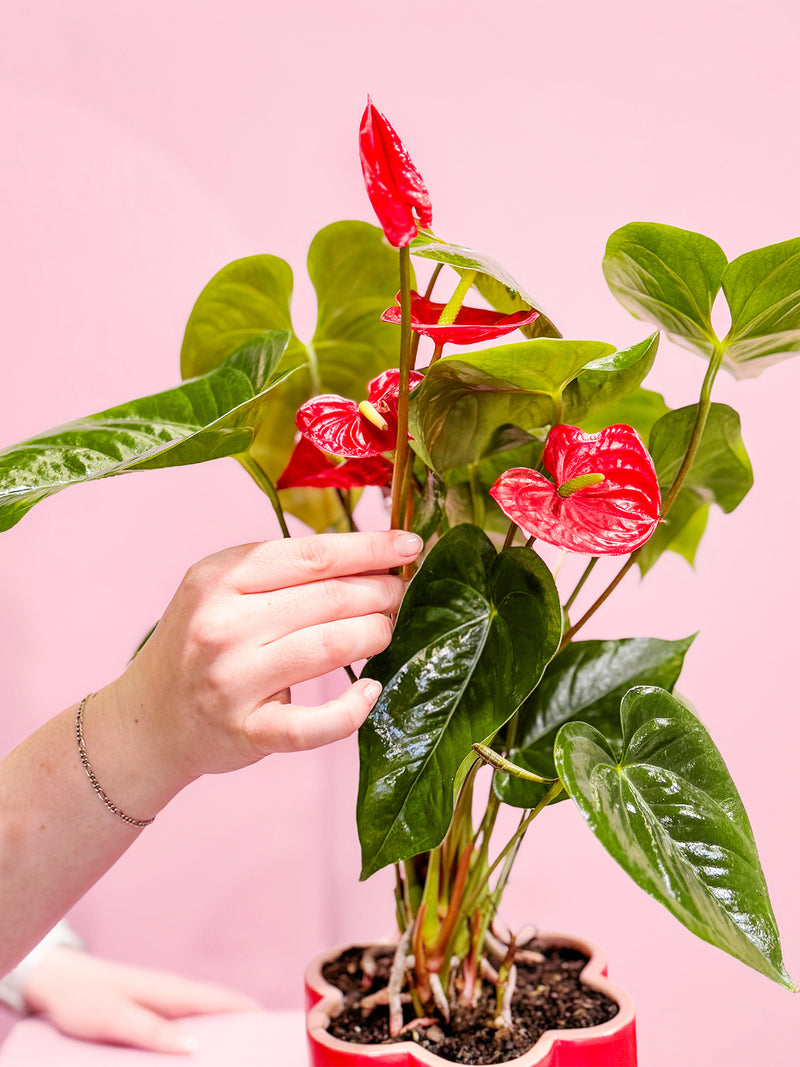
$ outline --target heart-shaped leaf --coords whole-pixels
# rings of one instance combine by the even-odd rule
[[[410,425],[415,449],[435,469],[441,472],[472,463],[487,454],[498,431],[509,423],[528,433],[587,412],[594,403],[604,404],[618,394],[635,389],[650,366],[656,350],[653,337],[621,353],[605,342],[542,338],[441,359],[430,368],[423,383],[416,389],[411,400]]]
[[[698,449],[678,496],[654,534],[642,549],[638,562],[643,574],[650,568],[665,549],[675,547],[688,557],[693,557],[697,542],[703,531],[709,504],[716,503],[726,514],[735,509],[744,498],[753,484],[752,468],[741,437],[739,416],[731,407],[712,403]],[[662,495],[667,492],[682,463],[697,416],[697,404],[666,413],[652,428],[649,443],[649,450],[655,466]]]
[[[800,237],[747,253],[730,263],[722,280],[722,286],[730,309],[732,324],[723,362],[739,378],[753,377],[769,366],[800,352]]]
[[[556,773],[553,750],[557,732],[565,723],[578,720],[589,723],[601,731],[617,752],[622,743],[619,719],[619,703],[631,687],[647,684],[671,691],[679,677],[685,655],[694,640],[694,636],[678,641],[644,638],[570,643],[548,666],[540,683],[519,710],[514,745],[508,756],[512,762],[544,778],[553,778]],[[547,790],[542,786],[500,773],[493,778],[495,792],[505,803],[524,808],[535,808]]]
[[[361,766],[357,810],[364,879],[385,865],[439,845],[449,826],[453,813],[454,781],[474,742],[486,741],[512,715],[533,688],[560,641],[561,615],[558,595],[548,568],[531,550],[513,549],[497,554],[485,534],[475,526],[463,525],[447,533],[432,549],[406,592],[391,645],[368,663],[363,675],[379,679],[384,690],[358,736]]]
[[[632,426],[644,441],[648,441],[653,425],[670,410],[660,393],[642,388],[637,388],[627,396],[605,405],[578,419],[576,424],[587,432],[593,433],[611,425],[623,424]]]
[[[750,825],[740,798],[724,762],[701,722],[675,698],[660,688],[642,687],[631,690],[621,703],[622,753],[591,725],[573,722],[563,726],[556,739],[555,756],[559,777],[597,838],[640,887],[658,900],[692,932],[787,988],[795,988],[783,964],[778,933]]]
[[[264,331],[279,328],[293,332],[280,369],[297,371],[276,391],[251,450],[252,459],[274,483],[283,471],[294,447],[295,412],[311,396],[332,392],[357,401],[365,397],[367,382],[399,361],[399,334],[395,328],[380,321],[381,312],[394,303],[398,282],[397,252],[384,243],[381,230],[365,223],[346,221],[327,226],[316,235],[309,250],[308,269],[318,297],[318,319],[312,342],[304,345],[292,330],[290,306],[293,281],[290,266],[275,256],[261,255],[234,261],[217,274],[202,291],[189,317],[182,349],[181,364],[184,377],[216,365],[243,340],[260,336]],[[284,507],[319,530],[342,518],[341,506],[330,489],[281,491]]]
[[[633,222],[614,232],[608,240],[603,263],[604,275],[611,290],[623,306],[637,318],[656,323],[675,341],[709,356],[717,341],[711,322],[711,310],[727,264],[725,254],[715,242],[700,234],[660,224]]]
[[[244,346],[220,366],[171,390],[123,404],[59,427],[0,452],[0,530],[8,529],[21,519],[35,503],[69,486],[131,471],[185,465],[247,452],[267,406],[267,399],[287,375],[279,369],[290,337],[287,332],[274,332]]]
[[[528,326],[522,327],[522,332],[529,337],[560,337],[561,335],[550,319],[546,316],[538,302],[528,295],[514,278],[493,258],[472,249],[442,241],[429,231],[421,230],[418,236],[411,242],[410,249],[414,255],[453,267],[458,273],[477,272],[473,285],[496,310],[508,314],[533,308],[540,312],[539,317]]]
[[[708,357],[716,349],[722,352],[722,364],[738,378],[754,377],[767,367],[800,352],[800,237],[743,254],[729,265],[719,245],[703,235],[663,225],[636,222],[622,227],[609,237],[603,267],[608,284],[621,303],[636,317],[661,325],[673,340]],[[731,317],[730,331],[720,342],[711,324],[711,310],[720,288],[724,291]]]

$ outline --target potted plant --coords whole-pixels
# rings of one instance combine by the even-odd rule
[[[750,252],[729,263],[718,244],[703,235],[658,224],[631,223],[610,236],[603,264],[607,282],[624,307],[707,360],[686,406],[674,410],[642,385],[659,348],[657,331],[631,347],[564,338],[539,304],[492,258],[436,237],[428,191],[394,129],[370,102],[362,120],[359,145],[367,190],[381,227],[348,221],[327,227],[312,241],[308,268],[320,301],[317,328],[310,345],[295,336],[290,316],[291,269],[276,256],[254,256],[225,266],[202,291],[187,324],[181,358],[183,385],[58,428],[0,453],[0,528],[9,528],[40,500],[70,484],[121,473],[235,456],[273,504],[285,537],[287,510],[315,529],[355,529],[354,506],[363,487],[380,487],[388,499],[391,525],[418,531],[427,547],[408,588],[389,647],[363,668],[384,690],[359,737],[361,767],[357,811],[364,877],[393,865],[398,938],[390,947],[363,947],[341,957],[353,1022],[347,1042],[325,1029],[343,1002],[314,964],[307,975],[313,1064],[468,1062],[538,1064],[635,1063],[634,1020],[629,998],[606,982],[600,950],[566,935],[516,936],[497,927],[497,912],[517,853],[532,822],[557,802],[575,802],[590,829],[631,877],[697,935],[792,990],[748,819],[723,761],[696,712],[673,692],[692,639],[581,640],[580,632],[634,565],[645,575],[667,549],[693,560],[711,503],[731,512],[747,494],[753,477],[734,410],[711,400],[719,369],[748,378],[800,349],[800,238]],[[557,574],[560,552],[585,557],[584,573],[569,589]],[[520,1020],[522,999],[536,1017],[546,1000],[563,1011],[534,1030]],[[731,328],[719,338],[710,313],[721,288],[730,310]],[[506,840],[495,840],[501,804],[519,809],[519,824]],[[484,1047],[468,1053],[458,1027],[466,1021],[481,1030]],[[562,1006],[555,991],[572,981],[580,1010]],[[605,556],[619,558],[612,576],[596,565]],[[358,1044],[375,1023],[380,1043]],[[411,257],[426,279],[417,283]]]

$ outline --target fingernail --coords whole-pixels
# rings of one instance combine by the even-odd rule
[[[177,1038],[175,1045],[179,1052],[189,1054],[197,1052],[201,1046],[200,1041],[192,1035],[181,1033]]]
[[[364,688],[363,692],[366,700],[370,705],[374,705],[382,691],[382,687],[379,682],[372,680]]]
[[[402,533],[395,538],[394,544],[400,554],[411,557],[418,555],[422,548],[423,544],[422,540],[418,535],[409,533]]]

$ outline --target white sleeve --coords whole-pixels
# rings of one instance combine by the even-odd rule
[[[51,949],[61,945],[79,949],[86,947],[81,939],[63,919],[46,935],[18,965],[13,971],[0,980],[0,1002],[23,1014],[28,1011],[25,999],[25,991],[30,973]]]

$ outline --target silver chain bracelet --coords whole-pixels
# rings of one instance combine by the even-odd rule
[[[121,820],[132,826],[140,828],[146,827],[154,821],[155,817],[144,820],[138,820],[124,813],[114,804],[101,787],[91,766],[86,751],[83,733],[83,713],[89,698],[93,694],[87,694],[79,704],[76,717],[76,734],[80,760],[94,790],[109,810]]]

